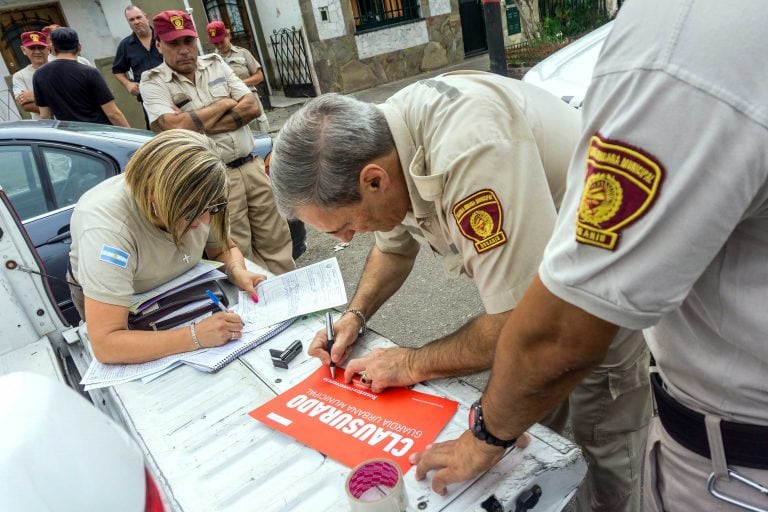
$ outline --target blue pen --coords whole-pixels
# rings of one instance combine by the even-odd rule
[[[210,299],[222,312],[227,313],[229,312],[223,304],[222,305],[220,301],[218,298],[213,292],[209,290],[205,290],[206,293]]]

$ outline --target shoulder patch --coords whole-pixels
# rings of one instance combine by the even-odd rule
[[[115,265],[122,268],[127,268],[128,262],[130,254],[120,249],[111,246],[103,245],[99,255],[99,260],[108,263]]]
[[[665,174],[664,168],[656,158],[641,149],[633,147],[623,142],[605,139],[599,133],[591,138],[587,158],[587,172],[579,208],[576,233],[577,242],[615,251],[619,241],[622,230],[637,221],[651,208],[657,197]]]
[[[453,215],[462,234],[467,238],[473,241],[477,252],[481,253],[506,243],[507,239],[502,227],[503,217],[503,210],[500,202],[495,192],[489,189],[482,189],[456,203],[452,210]]]

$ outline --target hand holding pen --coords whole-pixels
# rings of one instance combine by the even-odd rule
[[[242,330],[242,323],[240,317],[235,313],[228,310],[214,293],[206,289],[206,293],[213,304],[222,311],[225,315],[214,315],[196,324],[195,336],[200,344],[206,346],[220,346],[228,341],[232,341],[240,337]],[[213,339],[213,344],[207,342],[208,339]],[[205,338],[206,342],[202,343]]]
[[[327,340],[326,349],[329,355],[333,354],[332,353],[333,344],[335,340],[335,335],[334,333],[332,316],[330,312],[326,312],[325,316],[326,332],[326,336]],[[329,367],[330,371],[331,378],[335,380],[335,362],[331,359]]]

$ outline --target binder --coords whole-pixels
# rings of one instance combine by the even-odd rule
[[[214,279],[192,282],[174,289],[172,293],[163,296],[149,306],[135,313],[129,311],[128,322],[128,328],[135,330],[164,330],[174,328],[210,312],[218,311],[218,307],[209,299],[206,291],[211,290],[226,307],[229,303],[221,283],[221,279],[213,278]]]

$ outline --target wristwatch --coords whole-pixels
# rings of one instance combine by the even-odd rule
[[[475,437],[482,441],[491,445],[502,447],[506,449],[514,445],[516,441],[516,438],[509,440],[503,440],[498,438],[486,430],[481,403],[481,399],[479,399],[471,405],[469,412],[469,429]]]

